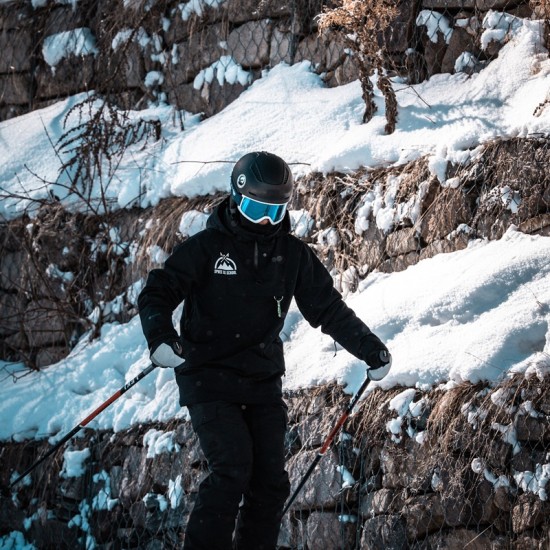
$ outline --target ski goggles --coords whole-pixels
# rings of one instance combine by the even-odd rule
[[[270,204],[255,200],[233,192],[233,197],[241,214],[247,219],[254,223],[258,223],[264,220],[268,220],[273,226],[283,220],[287,207],[287,203],[281,204]]]

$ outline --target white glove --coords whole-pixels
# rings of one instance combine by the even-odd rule
[[[375,368],[369,367],[367,370],[367,374],[370,379],[374,381],[379,381],[383,379],[389,372],[392,364],[392,356],[388,351],[380,351],[380,359],[383,364],[382,366]]]
[[[185,363],[185,359],[181,355],[183,351],[181,344],[176,341],[169,343],[162,343],[153,350],[150,357],[152,362],[159,367],[168,368],[176,368],[181,366]]]

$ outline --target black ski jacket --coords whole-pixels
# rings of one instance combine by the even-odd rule
[[[179,327],[186,363],[175,371],[182,405],[218,400],[245,403],[280,401],[282,394],[281,378],[285,371],[282,341],[279,337],[292,297],[307,321],[314,327],[319,327],[355,356],[364,360],[368,351],[364,337],[370,333],[369,329],[344,302],[340,294],[333,286],[332,278],[309,246],[290,234],[289,215],[278,225],[251,231],[227,198],[209,217],[206,229],[191,237],[177,247],[161,269],[152,269],[138,301],[143,330],[149,346],[178,337],[172,322],[172,312],[183,301],[184,307]]]

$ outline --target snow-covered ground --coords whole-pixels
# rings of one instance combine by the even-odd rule
[[[377,96],[378,114],[369,124],[360,124],[364,107],[358,82],[329,90],[307,64],[274,67],[222,112],[202,122],[198,116],[186,114],[184,132],[173,121],[173,109],[161,105],[132,115],[162,120],[163,139],[143,149],[130,147],[106,193],[120,208],[132,204],[140,195],[143,207],[173,195],[192,197],[227,190],[232,163],[249,150],[267,150],[280,155],[290,162],[297,177],[315,169],[324,172],[404,163],[427,154],[431,169],[444,186],[447,161],[464,161],[476,154],[476,147],[493,138],[545,134],[550,133],[550,108],[536,110],[550,91],[550,59],[541,44],[541,26],[535,21],[518,21],[497,59],[471,78],[462,73],[438,75],[416,87],[395,82],[399,104],[399,120],[395,133],[385,136],[383,99]],[[465,250],[428,259],[398,274],[370,274],[357,291],[346,296],[347,302],[376,333],[387,342],[395,360],[391,371],[381,387],[448,387],[463,381],[495,381],[513,372],[543,372],[550,369],[550,238],[525,235],[511,228],[499,242],[474,241]],[[84,336],[66,360],[21,378],[22,365],[0,364],[0,439],[59,438],[150,363],[137,317],[127,323],[106,325],[96,341]],[[1,198],[0,215],[10,220],[31,207],[31,200],[55,193],[68,207],[79,207],[62,187],[68,181],[58,177],[60,162],[51,145],[62,135],[64,114],[82,97],[77,96],[0,124],[0,195],[3,190],[29,200]],[[287,362],[286,389],[305,387],[336,380],[354,392],[365,375],[364,365],[307,324],[295,307],[290,312],[283,332]],[[121,430],[139,422],[171,419],[186,413],[177,406],[177,388],[170,370],[157,369],[92,421],[92,427]],[[389,196],[380,195],[367,202],[381,229],[388,229],[400,215]],[[200,217],[182,221],[181,229],[193,234],[205,221]],[[489,20],[486,31],[502,38],[506,32],[496,33]],[[364,219],[357,219],[357,231],[364,230]]]

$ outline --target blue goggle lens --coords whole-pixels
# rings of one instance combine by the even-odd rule
[[[257,223],[266,218],[271,224],[277,224],[283,219],[287,208],[287,204],[271,204],[258,201],[233,193],[237,206],[242,215],[250,221]]]

